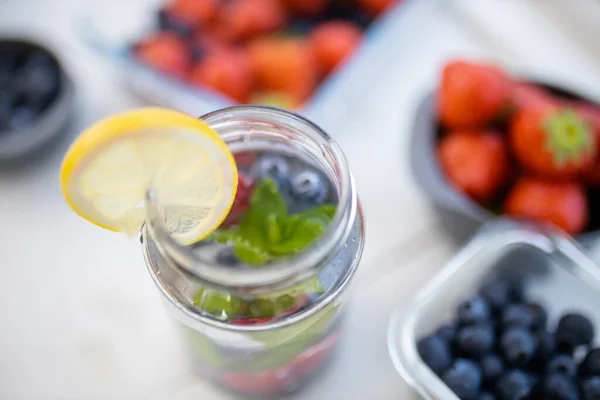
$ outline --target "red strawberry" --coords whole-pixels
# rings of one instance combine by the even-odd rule
[[[368,13],[371,15],[376,16],[380,14],[390,8],[394,4],[400,0],[358,0],[358,5]]]
[[[438,115],[443,125],[450,128],[476,128],[485,126],[503,113],[510,102],[511,84],[507,75],[500,69],[494,66],[469,62],[460,60],[448,62],[443,70],[440,83],[438,105]]]
[[[162,32],[145,40],[138,45],[135,50],[135,54],[140,61],[157,70],[179,78],[184,78],[190,66],[190,59],[185,42],[173,33],[167,32]]]
[[[166,11],[169,15],[178,20],[190,23],[200,28],[206,26],[216,15],[219,5],[219,0],[175,0],[167,6]]]
[[[292,374],[291,367],[286,366],[276,369],[258,372],[229,372],[222,374],[221,379],[225,385],[241,393],[253,396],[265,396],[277,394],[283,392],[297,380]]]
[[[248,209],[250,200],[254,187],[254,181],[252,177],[241,172],[238,172],[238,185],[233,204],[227,216],[222,225],[224,228],[238,223],[241,218]]]
[[[281,92],[293,99],[294,106],[299,106],[311,95],[318,81],[318,69],[313,52],[305,40],[296,38],[274,38],[255,39],[248,47],[248,52],[251,65],[259,87],[259,91],[272,92]]]
[[[340,330],[331,333],[319,342],[306,349],[292,360],[291,364],[296,377],[301,378],[307,377],[315,373],[331,354],[341,335],[341,331]]]
[[[512,120],[509,134],[511,147],[519,163],[528,170],[537,174],[553,178],[572,178],[582,175],[592,167],[597,154],[596,143],[596,138],[589,126],[575,111],[567,108],[562,109],[551,106],[533,106],[519,110]]]
[[[238,168],[251,166],[256,160],[257,156],[255,152],[241,152],[237,153],[234,153],[234,157]]]
[[[312,17],[317,17],[321,15],[326,11],[328,4],[328,0],[281,0],[292,12],[305,16]]]
[[[217,16],[217,20],[213,26],[212,33],[218,38],[228,42],[237,41],[253,38],[260,35],[271,33],[281,28],[286,24],[287,16],[283,7],[278,0],[229,0],[221,9]]]
[[[362,31],[358,25],[348,21],[339,20],[323,23],[316,27],[309,35],[309,41],[321,70],[324,75],[328,74],[349,57],[358,47],[362,40]]]
[[[519,82],[514,82],[512,89],[511,100],[515,110],[519,110],[523,108],[552,105],[557,106],[559,105],[559,101],[544,89],[534,84]]]
[[[540,222],[546,222],[551,223],[570,234],[577,234],[583,231],[588,221],[588,205],[585,191],[582,185],[572,182],[553,182],[531,177],[524,177],[519,180],[510,191],[505,200],[504,210],[509,215],[528,218]]]
[[[484,203],[490,201],[498,192],[507,180],[510,168],[508,152],[502,136],[496,132],[488,131],[465,131],[461,130],[451,132],[442,139],[438,146],[438,156],[442,169],[450,181],[457,187],[476,200]]]
[[[207,87],[219,92],[237,102],[244,103],[248,101],[253,85],[252,72],[247,58],[243,52],[223,47],[207,51],[204,57],[194,65],[191,71],[189,79],[191,83],[200,87]]]

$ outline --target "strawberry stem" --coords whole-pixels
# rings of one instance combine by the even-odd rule
[[[543,129],[546,134],[545,148],[551,152],[554,158],[555,165],[562,167],[571,162],[579,165],[583,160],[583,155],[593,155],[595,149],[593,136],[589,125],[582,119],[572,109],[563,109],[552,113],[543,120]]]

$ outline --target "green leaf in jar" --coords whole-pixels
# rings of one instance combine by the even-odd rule
[[[238,315],[244,314],[246,309],[246,303],[242,300],[233,296],[229,293],[205,288],[199,288],[193,296],[193,305],[202,310],[210,313],[219,318],[229,318]]]

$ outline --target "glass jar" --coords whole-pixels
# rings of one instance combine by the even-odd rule
[[[345,295],[360,260],[364,243],[363,219],[353,178],[343,153],[335,142],[317,126],[296,114],[268,107],[240,106],[217,111],[201,117],[219,133],[238,160],[250,155],[276,153],[320,171],[329,181],[336,204],[335,212],[325,230],[307,249],[286,258],[281,258],[260,267],[243,265],[233,268],[214,255],[221,244],[203,242],[189,247],[180,246],[168,235],[157,210],[150,201],[150,217],[142,233],[143,252],[150,274],[165,298],[169,311],[180,327],[194,365],[201,374],[231,390],[253,396],[277,395],[294,391],[316,374],[329,358],[341,334],[340,322],[345,306]],[[249,318],[233,319],[232,315],[242,308]]]

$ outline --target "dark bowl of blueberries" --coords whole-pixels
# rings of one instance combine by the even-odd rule
[[[40,148],[64,131],[68,122],[72,119],[74,108],[74,87],[57,57],[44,46],[25,39],[5,38],[0,40],[0,162],[22,157]]]
[[[560,232],[526,223],[503,219],[485,224],[478,233],[417,296],[409,307],[398,310],[391,319],[388,334],[388,342],[391,358],[398,372],[422,398],[433,400],[533,400],[541,399],[580,400],[600,399],[600,276],[598,266],[582,252],[575,242]]]

